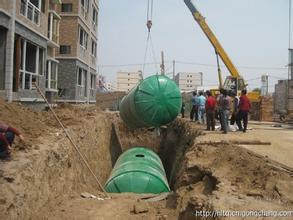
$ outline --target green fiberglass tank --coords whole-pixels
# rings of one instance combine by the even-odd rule
[[[127,125],[127,126],[132,128],[153,127],[159,127],[163,125],[167,124],[173,121],[181,111],[182,100],[180,90],[173,80],[165,76],[159,75],[155,75],[151,76],[140,82],[140,84],[130,91],[130,93],[123,98],[120,105],[120,115],[122,119]]]
[[[128,150],[123,153],[118,159],[105,185],[105,190],[110,193],[121,193],[125,192],[140,193],[152,193],[156,194],[164,192],[169,192],[170,190],[166,176],[165,171],[159,156],[152,151],[148,149],[141,147],[137,147]]]

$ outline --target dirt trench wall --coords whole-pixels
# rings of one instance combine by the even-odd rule
[[[14,156],[13,161],[1,162],[0,182],[1,186],[0,192],[1,196],[0,207],[0,219],[37,219],[44,218],[53,206],[72,195],[86,191],[92,193],[97,194],[99,190],[96,183],[85,167],[65,136],[61,130],[57,130],[52,133],[40,138],[41,144],[34,146],[34,150],[27,152],[20,152]],[[111,121],[102,115],[98,115],[79,126],[70,127],[68,130],[77,144],[85,155],[90,165],[94,172],[98,177],[103,185],[112,169],[110,147],[113,140],[112,127]]]

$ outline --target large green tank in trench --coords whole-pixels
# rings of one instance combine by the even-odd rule
[[[163,125],[167,124],[173,121],[181,111],[182,99],[181,95],[180,90],[174,81],[167,77],[162,75],[155,75],[147,78],[143,80],[140,84],[130,91],[128,95],[123,98],[120,105],[120,115],[122,119],[128,127],[132,128],[153,127],[159,127]]]
[[[170,191],[164,168],[159,156],[152,151],[148,149],[141,147],[135,147],[124,152],[118,159],[105,185],[105,190],[110,193],[121,193],[125,192],[140,193],[152,193],[156,194]]]

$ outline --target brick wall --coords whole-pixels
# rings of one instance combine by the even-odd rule
[[[274,121],[274,100],[273,96],[263,96],[260,98],[260,102],[252,102],[252,107],[250,111],[250,120],[261,121]]]
[[[78,41],[78,28],[77,17],[65,17],[63,16],[61,21],[60,24],[60,31],[59,36],[60,34],[60,39],[59,44],[62,45],[70,45],[71,47],[71,53],[66,55],[64,54],[60,55],[58,50],[55,52],[57,53],[56,56],[61,57],[76,57],[77,55],[77,46],[79,46]]]
[[[274,121],[273,117],[274,115],[274,101],[273,97],[269,96],[263,96],[265,97],[261,97],[260,112],[260,120],[263,121]]]

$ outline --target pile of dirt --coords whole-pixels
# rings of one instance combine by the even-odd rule
[[[122,99],[126,94],[125,92],[110,92],[106,93],[97,93],[96,98],[96,105],[103,110],[109,109],[110,110],[117,110],[120,102]]]
[[[59,124],[53,115],[51,111],[42,111],[44,112],[35,111],[28,107],[19,103],[8,103],[0,97],[0,121],[18,129],[24,135],[25,139],[25,147],[23,144],[19,144],[17,138],[15,144],[16,149],[22,148],[21,149],[29,147],[37,143],[37,139],[42,136],[46,136],[47,134],[51,132],[55,129],[61,129]],[[65,126],[81,125],[86,121],[91,120],[97,113],[101,111],[97,106],[81,105],[60,104],[57,108],[54,109],[59,118]]]
[[[30,108],[26,107],[19,103],[8,103],[0,97],[0,122],[7,124],[18,129],[24,136],[26,140],[25,142],[27,146],[31,146],[39,136],[41,136],[47,133],[49,128],[46,122],[50,120],[43,114],[39,112],[32,111]],[[20,147],[20,148],[24,148],[22,147],[18,143],[16,139],[16,148]]]
[[[267,158],[256,154],[242,147],[229,144],[214,146],[208,144],[204,145],[197,145],[196,141],[193,146],[187,150],[178,177],[176,184],[178,193],[182,199],[181,207],[186,207],[180,214],[181,219],[196,219],[193,212],[204,210],[235,210],[239,211],[256,210],[292,210],[293,204],[293,195],[290,189],[293,186],[292,181],[293,171],[289,169],[285,169]],[[194,130],[194,125],[188,125],[190,130]],[[208,140],[208,134],[201,139]]]
[[[65,126],[69,126],[80,125],[87,121],[91,119],[99,112],[102,110],[98,107],[93,105],[74,105],[65,103],[57,106],[54,110],[56,114],[61,121]],[[60,128],[60,126],[56,119],[53,116],[52,111],[47,111],[49,112],[43,112],[42,114],[44,118],[47,121],[45,121],[48,126],[56,128]]]

